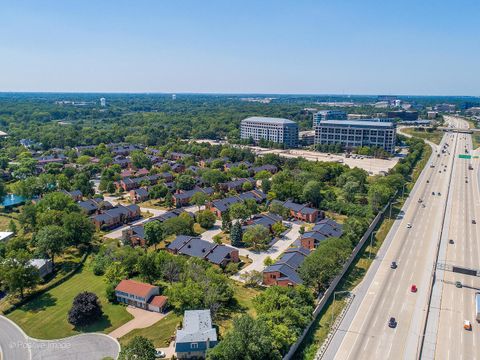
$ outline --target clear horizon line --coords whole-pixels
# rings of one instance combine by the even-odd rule
[[[0,94],[117,94],[153,95],[230,95],[234,96],[247,95],[255,95],[266,96],[270,95],[277,96],[336,96],[340,97],[357,96],[388,96],[411,97],[463,97],[480,98],[480,95],[467,95],[425,94],[386,93],[306,93],[279,93],[257,92],[191,92],[185,91],[175,92],[153,91],[32,91],[28,90],[16,91],[0,90]]]

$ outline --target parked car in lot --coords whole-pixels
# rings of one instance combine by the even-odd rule
[[[418,290],[416,285],[414,284],[412,284],[410,290],[411,292],[416,293],[417,291]]]
[[[462,288],[463,286],[461,282],[460,281],[456,281],[455,284],[456,287],[458,288]]]
[[[476,224],[476,220],[472,219],[472,224]]]
[[[407,226],[407,228],[411,228],[412,227],[411,223],[408,223]]]
[[[397,267],[397,263],[394,261],[393,261],[390,266],[392,270],[393,269],[396,269]]]
[[[454,244],[454,240],[453,239],[449,239],[449,244]]]
[[[465,330],[470,331],[472,330],[472,326],[470,321],[468,320],[464,320],[464,328]]]

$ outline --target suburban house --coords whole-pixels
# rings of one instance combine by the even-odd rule
[[[186,191],[181,191],[178,193],[173,195],[173,202],[176,207],[180,207],[185,206],[190,204],[191,199],[196,193],[201,192],[208,196],[212,195],[214,193],[214,189],[210,187],[206,188],[195,187],[194,189]]]
[[[139,206],[134,204],[124,206],[118,205],[99,214],[91,216],[90,218],[97,230],[108,230],[137,219],[139,218],[141,214]]]
[[[149,192],[148,188],[141,187],[141,188],[130,190],[129,194],[130,198],[133,203],[137,203],[145,201],[149,199]]]
[[[77,204],[87,215],[91,215],[97,212],[99,212],[103,210],[107,210],[113,208],[112,204],[100,198],[95,198],[97,199],[90,199],[83,201],[78,202]]]
[[[198,358],[205,359],[207,350],[217,345],[217,336],[216,329],[212,327],[212,322],[210,310],[185,310],[182,324],[182,328],[177,330],[175,341],[175,350],[177,358],[181,359]]]
[[[139,282],[132,280],[122,280],[115,289],[115,294],[118,302],[133,306],[139,308],[156,312],[164,312],[168,299],[168,298],[159,294],[159,287],[144,283]]]
[[[176,173],[181,173],[185,171],[185,165],[184,165],[180,163],[176,163],[171,166],[171,170]]]
[[[14,232],[7,231],[3,231],[1,232],[0,233],[0,242],[4,241],[5,242],[15,236]]]
[[[207,204],[207,208],[214,212],[217,217],[221,218],[224,213],[229,209],[232,204],[241,202],[247,199],[254,199],[257,203],[261,203],[266,199],[266,195],[262,191],[258,190],[253,190],[248,192],[247,192],[234,196],[229,197],[222,199],[215,200]]]
[[[127,244],[129,241],[132,247],[139,246],[145,246],[145,234],[144,227],[143,223],[138,225],[133,225],[122,231],[122,240],[123,244]]]
[[[256,215],[249,219],[244,223],[242,227],[244,231],[249,227],[251,226],[260,225],[264,226],[272,233],[273,233],[272,226],[276,223],[282,223],[282,217],[276,214],[272,213],[267,213],[269,214],[264,214]]]
[[[171,152],[170,155],[170,159],[173,160],[177,161],[180,160],[185,159],[192,156],[192,155],[187,154],[178,152]]]
[[[130,190],[138,188],[145,184],[148,185],[153,185],[157,183],[159,181],[160,177],[157,173],[153,175],[133,178],[128,177],[124,178],[119,181],[115,183],[117,190],[130,191]]]
[[[320,211],[314,208],[308,207],[308,206],[295,203],[289,200],[282,202],[277,200],[273,200],[273,202],[281,204],[283,207],[287,208],[290,212],[290,216],[298,220],[312,223],[316,222],[319,216],[323,218],[323,212]]]
[[[241,179],[238,179],[219,184],[219,188],[224,191],[226,192],[231,191],[241,192],[243,188],[243,185],[248,182],[249,183],[254,187],[256,182],[256,180],[252,178],[245,178]]]
[[[297,272],[298,269],[310,252],[310,250],[303,248],[289,248],[282,256],[282,257],[273,264],[264,269],[263,274],[263,285],[293,286],[301,284],[303,282]]]
[[[111,152],[115,155],[119,155],[126,156],[130,154],[132,152],[136,150],[142,150],[145,148],[141,145],[129,144],[111,144],[109,145]]]
[[[193,217],[195,216],[191,213],[188,213],[181,209],[175,209],[161,215],[149,218],[148,220],[141,224],[131,226],[126,229],[122,231],[122,240],[124,244],[130,242],[132,246],[144,246],[145,242],[144,225],[150,222],[154,221],[158,221],[162,222],[164,221],[178,216],[182,213],[186,213]]]
[[[254,173],[255,174],[256,174],[261,171],[267,171],[271,173],[271,174],[275,174],[278,170],[278,168],[274,165],[268,164],[260,166],[256,167],[255,167],[252,169]]]
[[[300,238],[299,242],[301,247],[306,248],[312,250],[316,248],[320,243],[322,241],[330,237],[339,237],[343,234],[342,225],[341,225],[330,219],[322,219],[309,231],[304,233]]]
[[[80,190],[76,190],[70,191],[62,190],[60,191],[67,195],[71,197],[74,201],[81,201],[82,199],[82,193]]]
[[[118,155],[113,158],[112,166],[113,165],[118,165],[122,168],[130,168],[132,164],[131,160],[122,155]]]
[[[167,246],[167,250],[175,254],[180,254],[203,259],[220,266],[224,267],[231,262],[240,262],[238,249],[225,245],[220,245],[195,237],[183,235],[179,235]]]
[[[31,265],[38,269],[39,275],[41,279],[43,279],[48,275],[52,273],[54,269],[52,261],[49,259],[33,259],[29,261]]]

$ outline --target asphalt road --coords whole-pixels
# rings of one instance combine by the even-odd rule
[[[434,314],[432,321],[434,325],[428,335],[434,335],[435,343],[431,352],[425,352],[424,358],[447,359],[474,359],[480,357],[480,326],[475,320],[475,293],[480,290],[480,278],[449,271],[442,271],[435,284],[441,291],[441,300],[436,319]],[[442,240],[445,250],[439,261],[449,264],[474,269],[480,269],[480,229],[476,228],[480,225],[472,224],[472,220],[480,220],[479,159],[459,159],[457,155],[466,153],[465,148],[469,154],[479,155],[478,151],[472,153],[472,145],[471,134],[460,134],[454,169],[454,180],[452,184],[451,212],[445,238]],[[467,123],[451,117],[449,121],[462,128],[468,127]],[[463,320],[469,320],[472,324],[472,331],[463,330]],[[455,281],[459,281],[463,284],[463,288],[456,288]],[[467,169],[470,162],[473,166],[474,170]],[[453,239],[454,244],[449,244],[448,239]]]
[[[120,350],[120,346],[116,340],[106,335],[100,334],[84,334],[63,339],[47,341],[48,340],[39,340],[28,337],[18,326],[6,317],[0,316],[0,360],[48,360],[98,360],[108,357],[117,358]]]
[[[452,169],[453,156],[447,153],[432,157],[433,168],[427,165],[410,196],[411,200],[397,226],[392,227],[393,234],[389,235],[393,237],[382,258],[377,259],[378,267],[372,267],[373,278],[358,307],[350,307],[355,313],[348,322],[342,322],[324,358],[347,359],[413,359],[417,355],[420,337],[422,333],[430,290],[430,278],[435,262],[436,247],[438,243],[442,227],[450,176]],[[459,135],[446,135],[442,141],[448,141],[450,149],[455,146],[455,138]],[[395,317],[399,323],[395,329],[389,328],[387,324],[390,317]],[[398,262],[398,268],[394,270],[389,267],[392,261]],[[418,291],[413,294],[410,290],[412,283],[418,287]],[[406,227],[409,222],[413,227]],[[423,202],[419,203],[420,198]]]

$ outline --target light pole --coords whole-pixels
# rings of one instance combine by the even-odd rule
[[[389,217],[391,220],[392,216],[392,205],[396,204],[399,202],[397,201],[393,202],[390,203]]]
[[[402,188],[402,201],[404,199],[404,195],[405,187],[407,184],[405,183]]]
[[[370,238],[370,247],[369,256],[369,260],[371,259],[371,255],[373,246],[373,239],[374,235],[379,231],[372,231]]]
[[[336,294],[350,293],[350,291],[337,291],[339,292],[334,292],[333,295],[332,311],[331,322],[331,328],[333,328],[334,314],[335,298]]]

